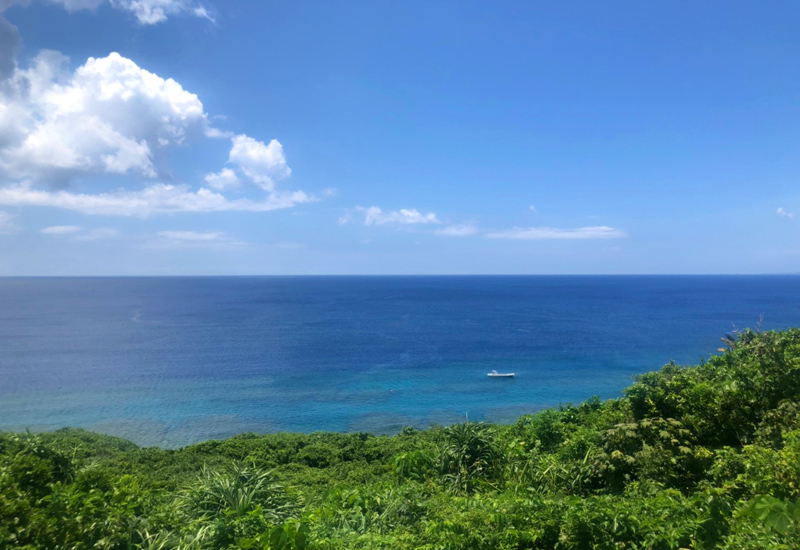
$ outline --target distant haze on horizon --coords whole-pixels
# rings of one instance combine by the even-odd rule
[[[0,276],[325,275],[487,275],[800,274],[800,69],[798,65],[800,6],[797,2],[675,2],[660,4],[579,2],[543,4],[514,0],[497,5],[454,1],[389,3],[238,0],[0,0]]]

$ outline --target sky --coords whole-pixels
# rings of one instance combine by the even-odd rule
[[[285,0],[0,0],[0,275],[163,275],[800,273],[800,4],[795,1],[556,2],[447,0],[390,2]]]

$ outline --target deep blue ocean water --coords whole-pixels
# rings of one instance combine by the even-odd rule
[[[595,396],[617,398],[637,373],[653,370],[672,360],[691,365],[716,352],[722,335],[736,328],[755,327],[763,313],[763,330],[800,326],[800,276],[553,276],[449,277],[35,278],[0,278],[0,429],[49,429],[74,425],[128,438],[140,444],[173,447],[248,431],[365,431],[390,434],[409,424],[420,427],[464,420],[512,421],[519,415]],[[516,372],[515,379],[488,379],[490,369]]]

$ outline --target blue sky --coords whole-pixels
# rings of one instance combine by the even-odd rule
[[[787,2],[393,2],[127,0],[0,0],[0,275],[644,273],[800,273],[800,63],[800,3]]]

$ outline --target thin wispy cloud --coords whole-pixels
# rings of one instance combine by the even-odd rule
[[[70,235],[82,231],[82,228],[78,226],[68,225],[63,225],[59,226],[52,226],[41,229],[39,233],[46,235]]]
[[[0,188],[0,205],[53,207],[76,211],[92,215],[140,217],[144,218],[158,214],[190,212],[214,212],[233,211],[264,212],[294,207],[297,204],[313,202],[317,199],[300,191],[270,194],[264,200],[238,199],[229,199],[221,194],[204,188],[194,191],[187,185],[154,184],[139,191],[131,191],[123,189],[112,192],[93,194],[75,193],[63,190],[59,191],[38,190],[26,185],[18,185]]]
[[[286,242],[279,242],[272,245],[274,247],[286,250],[297,250],[302,249],[307,247],[306,243],[288,241]]]
[[[120,235],[117,229],[110,227],[87,228],[71,225],[63,225],[59,226],[52,226],[41,229],[39,233],[55,238],[68,238],[78,241],[96,241],[116,238]]]
[[[100,227],[86,230],[76,235],[74,239],[81,241],[97,241],[109,239],[114,239],[119,237],[119,232],[117,229],[110,227]]]
[[[149,248],[166,248],[170,249],[185,248],[235,248],[243,246],[245,243],[240,242],[223,232],[217,231],[203,231],[165,230],[157,233],[148,239],[145,246]]]
[[[202,6],[198,6],[191,10],[191,13],[196,17],[205,19],[213,23],[217,23],[215,18],[206,7]]]
[[[0,234],[12,234],[21,231],[21,227],[14,222],[16,216],[4,211],[0,211]]]
[[[605,226],[595,226],[593,227],[584,227],[567,229],[547,227],[532,227],[528,228],[516,227],[508,230],[489,233],[485,235],[487,238],[502,239],[529,240],[574,240],[597,239],[612,239],[625,238],[629,235],[623,230]]]
[[[108,0],[111,6],[117,9],[133,14],[140,25],[152,25],[164,22],[171,16],[185,13],[214,22],[214,18],[207,7],[188,0]],[[107,2],[107,0],[47,0],[47,3],[60,5],[70,12],[86,10],[94,10]],[[0,12],[13,5],[28,5],[31,0],[1,0],[0,5]]]
[[[339,223],[344,224],[354,221],[363,221],[364,226],[397,225],[437,224],[441,223],[434,212],[422,213],[416,209],[402,209],[395,211],[384,211],[379,207],[375,206],[369,207],[356,206],[339,219]]]
[[[783,207],[779,207],[776,212],[778,216],[791,219],[795,217],[793,212],[786,211]]]
[[[477,226],[470,224],[462,224],[460,225],[453,225],[447,226],[434,232],[435,234],[439,235],[457,237],[463,237],[475,235],[480,231]]]
[[[206,175],[204,179],[207,185],[214,190],[223,191],[232,188],[240,187],[241,181],[235,172],[235,171],[229,168],[224,168],[218,173],[210,173]]]

